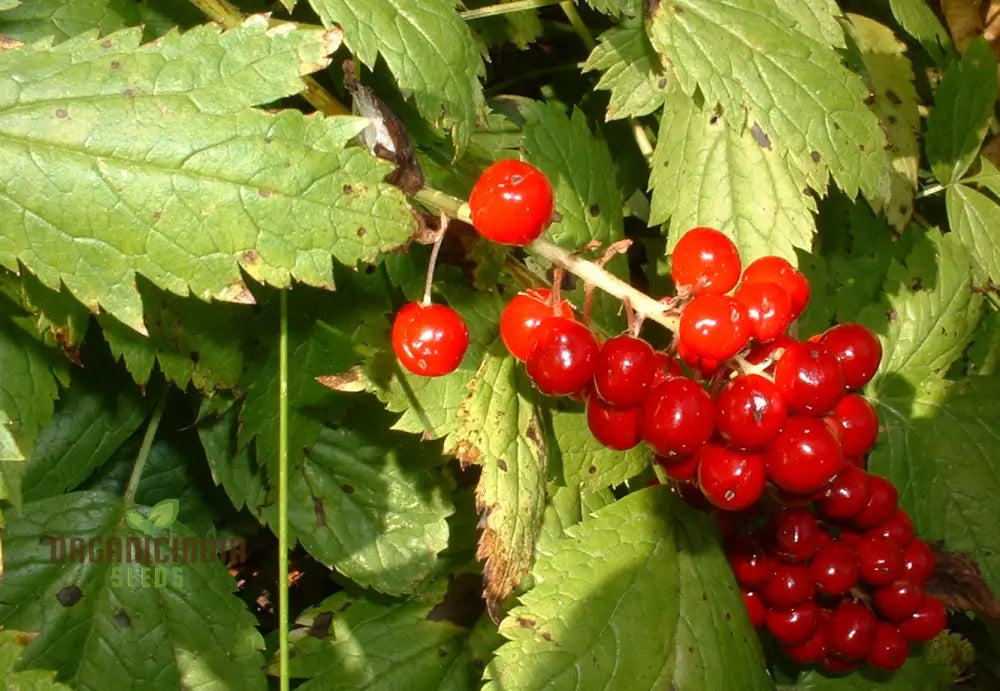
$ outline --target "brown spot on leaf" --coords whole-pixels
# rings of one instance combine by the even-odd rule
[[[314,509],[316,520],[316,527],[322,527],[326,525],[326,517],[325,508],[323,502],[320,498],[314,497],[313,499],[314,505]]]
[[[261,188],[259,191],[259,196],[263,198],[268,198],[271,196],[272,192],[271,190],[265,188]]]
[[[951,609],[977,613],[993,619],[1000,619],[1000,605],[982,578],[978,567],[968,555],[948,552],[936,545],[932,545],[937,556],[937,565],[934,575],[925,583],[925,592],[938,598]]]
[[[359,227],[357,231],[357,237],[360,238],[364,238],[367,234],[367,229],[363,227]]]
[[[108,49],[113,48],[114,44],[113,40],[109,38],[104,40],[100,44],[102,48]]]
[[[588,211],[591,217],[596,218],[600,215],[601,211],[599,204],[594,204],[589,207]]]
[[[131,628],[132,623],[130,618],[123,608],[114,616],[114,621],[116,626],[121,629]]]
[[[525,617],[518,617],[517,621],[519,626],[523,628],[529,628],[534,629],[537,625],[536,620]]]
[[[364,391],[366,379],[361,366],[357,366],[343,373],[335,375],[325,375],[316,377],[316,381],[325,386],[336,391],[354,393]]]
[[[550,632],[546,631],[547,632],[542,632],[541,637],[545,640],[549,642],[553,642],[554,638]]]
[[[446,649],[442,648],[438,648],[438,656],[441,658],[447,657],[448,653]]]
[[[314,619],[308,630],[308,635],[315,638],[326,638],[329,632],[333,617],[333,612],[325,611],[319,613]]]
[[[863,101],[865,105],[870,106],[875,103],[875,96],[873,93],[869,93],[869,94]]]
[[[588,473],[590,474],[594,474],[598,471],[595,465],[591,465],[588,469]]]
[[[765,132],[764,132],[756,122],[750,127],[750,133],[757,144],[762,148],[766,150],[772,150],[771,141]]]
[[[70,585],[63,588],[57,593],[56,598],[62,606],[67,607],[73,606],[79,602],[82,597],[82,592],[78,586],[74,585]]]
[[[666,77],[662,77],[658,80],[657,84],[657,88],[662,90],[666,88],[668,84],[668,81]]]
[[[504,459],[498,459],[497,464],[498,467],[501,471],[506,472],[508,471],[508,467]]]
[[[245,264],[255,264],[259,263],[261,258],[260,254],[257,250],[253,249],[246,249],[242,254],[242,262]]]
[[[125,97],[130,99],[135,97],[136,92],[133,87],[128,87],[123,90],[122,95]]]
[[[68,115],[68,111],[64,108],[58,108],[55,112],[56,117],[62,119],[67,117]]]
[[[342,189],[343,194],[345,195],[349,195],[353,194],[354,190],[352,186],[349,184],[345,184]]]
[[[354,486],[345,483],[340,487],[344,493],[349,495],[355,492]]]
[[[891,89],[887,89],[885,95],[892,105],[897,106],[901,105],[902,102],[898,95]]]
[[[112,60],[110,64],[111,69],[114,70],[120,69],[122,63],[118,60]]]
[[[158,220],[160,219],[162,215],[161,211],[155,211],[152,215],[153,220]]]

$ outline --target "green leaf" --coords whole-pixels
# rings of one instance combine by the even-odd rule
[[[56,672],[43,670],[18,670],[18,661],[24,649],[34,637],[34,634],[10,630],[0,631],[0,676],[4,681],[6,689],[32,691],[70,691],[70,687],[55,681]]]
[[[1000,488],[1000,439],[996,424],[1000,411],[996,393],[1000,380],[996,377],[970,377],[956,383],[933,377],[921,382],[911,383],[895,378],[881,387],[877,400],[881,421],[886,430],[869,463],[871,470],[890,479],[899,491],[901,505],[913,518],[918,533],[925,540],[943,540],[948,550],[971,555],[993,593],[1000,592],[1000,535],[995,528],[999,519],[996,498]]]
[[[103,538],[102,547],[112,538],[144,537],[121,523],[125,508],[118,497],[101,492],[80,492],[27,504],[22,516],[8,520],[4,537],[4,576],[0,591],[0,623],[5,627],[39,629],[39,635],[26,647],[21,662],[28,667],[51,668],[75,688],[132,688],[138,679],[157,688],[215,687],[266,690],[261,653],[263,642],[252,615],[233,594],[235,584],[220,561],[163,564],[156,567],[89,559],[81,563],[59,560],[71,538]],[[179,537],[195,537],[179,523],[172,528]]]
[[[561,460],[563,482],[570,487],[582,486],[594,488],[620,484],[642,472],[651,464],[651,454],[648,449],[637,447],[627,451],[617,451],[609,449],[595,440],[587,424],[585,414],[555,411],[552,415],[553,432],[556,445],[551,451]]]
[[[217,396],[215,400],[203,399],[199,414],[198,433],[215,485],[221,485],[237,511],[245,508],[260,520],[264,520],[261,511],[266,502],[267,482],[265,467],[258,465],[253,445],[239,445],[237,437],[240,410],[234,400]]]
[[[36,317],[36,328],[39,333],[51,335],[51,340],[63,347],[71,356],[84,339],[90,320],[90,312],[65,290],[53,291],[46,287],[30,271],[20,271],[25,308]]]
[[[889,296],[889,314],[881,313],[867,321],[879,332],[888,334],[884,340],[882,365],[873,387],[879,391],[884,379],[891,382],[891,377],[898,377],[915,384],[942,376],[953,362],[963,353],[970,340],[981,315],[982,295],[972,292],[973,282],[971,258],[954,233],[943,235],[932,229],[912,250],[904,267],[894,262],[889,270],[885,291]]]
[[[772,689],[757,637],[749,621],[710,518],[686,508],[663,487],[643,489],[599,511],[574,528],[534,567],[535,585],[501,624],[501,632],[508,640],[488,667],[489,689],[512,688],[592,689],[611,688],[657,688]],[[725,674],[719,672],[718,661],[725,660]]]
[[[717,228],[729,235],[737,245],[746,263],[760,256],[775,254],[797,262],[796,248],[810,249],[815,228],[813,198],[805,189],[805,178],[765,141],[766,148],[749,132],[712,109],[701,109],[679,91],[673,89],[668,97],[651,166],[650,183],[652,194],[650,224],[658,224],[670,219],[670,245],[675,244],[688,229],[701,225]]]
[[[796,23],[795,15],[774,12],[774,4],[766,0],[736,0],[724,4],[707,0],[664,0],[656,5],[647,27],[653,46],[671,62],[683,91],[690,96],[699,87],[710,107],[718,102],[736,130],[755,125],[769,138],[778,153],[788,157],[796,167],[806,169],[819,159],[850,197],[859,189],[870,199],[887,193],[889,161],[884,151],[885,137],[874,115],[862,103],[868,93],[859,77],[845,68],[835,47],[817,39]]]
[[[446,450],[456,454],[463,464],[476,463],[482,470],[476,492],[476,503],[484,518],[477,556],[484,564],[484,598],[494,619],[499,619],[500,604],[531,568],[536,541],[540,533],[545,505],[545,489],[547,454],[541,421],[532,395],[524,393],[532,391],[526,375],[498,338],[490,347],[470,387],[470,394],[456,413],[462,424],[446,441]]]
[[[844,675],[828,676],[817,670],[811,670],[803,672],[794,686],[781,686],[782,691],[860,691],[939,691],[950,688],[952,679],[947,668],[928,659],[925,654],[910,655],[906,663],[900,669],[890,672],[884,672],[867,668]]]
[[[329,253],[351,266],[403,241],[412,230],[413,220],[400,191],[381,181],[388,168],[361,149],[342,149],[366,122],[353,117],[307,118],[293,111],[270,114],[247,108],[300,90],[299,75],[324,67],[337,36],[313,29],[278,27],[270,29],[262,16],[226,33],[208,25],[140,47],[138,30],[125,30],[100,41],[89,34],[49,48],[42,44],[0,52],[0,71],[16,75],[0,95],[0,151],[9,164],[2,174],[0,263],[14,270],[21,261],[52,289],[62,283],[91,311],[100,306],[127,325],[142,333],[141,300],[133,279],[139,272],[165,291],[238,302],[251,300],[240,275],[240,268],[258,281],[285,286],[294,278],[313,285],[331,285]]]
[[[521,50],[526,50],[543,35],[543,28],[540,16],[534,10],[509,12],[499,15],[482,17],[469,21],[469,27],[476,36],[482,38],[484,42],[483,48],[484,58],[488,59],[488,46],[502,46],[510,42]],[[471,10],[498,4],[492,0],[467,0],[461,4]],[[518,0],[501,0],[500,5]]]
[[[606,113],[607,120],[635,117],[649,114],[663,105],[668,78],[641,25],[636,24],[610,30],[601,35],[599,45],[593,50],[584,66],[584,71],[599,70],[603,73],[596,85],[595,89],[610,91],[610,100]]]
[[[204,21],[204,17],[192,4],[161,0],[76,0],[69,2],[62,0],[32,0],[23,4],[17,0],[1,0],[0,5],[0,35],[30,43],[50,36],[59,41],[79,35],[91,30],[97,30],[103,35],[131,26],[143,26],[146,38],[163,35],[170,29],[180,26],[190,26]]]
[[[613,17],[618,17],[622,15],[626,15],[632,17],[639,16],[642,8],[642,0],[585,0],[588,5],[598,11]]]
[[[796,29],[818,42],[834,47],[841,48],[845,46],[844,37],[844,30],[839,20],[842,13],[835,0],[816,0],[812,1],[794,0],[774,0],[775,8],[791,19],[792,24]]]
[[[124,518],[126,525],[134,530],[144,534],[148,534],[152,531],[153,527],[149,519],[138,511],[134,509],[130,509],[125,512]]]
[[[170,527],[177,519],[179,511],[179,500],[175,498],[162,500],[151,508],[148,514],[149,521],[154,528],[163,529]]]
[[[1000,281],[1000,206],[991,198],[964,184],[953,184],[946,189],[946,203],[950,229],[960,240],[973,259],[972,269],[974,281],[980,285],[985,285],[987,281]]]
[[[291,632],[290,677],[311,679],[298,689],[323,689],[400,688],[458,690],[475,688],[478,680],[465,650],[470,631],[449,621],[436,619],[432,614],[437,593],[432,592],[424,596],[401,602],[377,600],[342,592],[305,611],[297,620],[298,627]]]
[[[952,48],[952,43],[947,31],[925,0],[889,0],[889,5],[893,14],[903,29],[919,41],[938,64],[943,64],[946,59],[946,51],[950,52]]]
[[[888,27],[862,15],[850,14],[848,27],[862,62],[865,76],[873,97],[870,107],[878,117],[889,140],[889,156],[891,160],[889,197],[877,197],[870,199],[876,212],[884,212],[889,221],[900,232],[906,227],[913,212],[914,195],[916,188],[920,154],[918,139],[921,124],[918,109],[918,96],[913,83],[914,77],[912,66],[905,54],[905,44],[898,40]]]
[[[485,76],[485,69],[471,32],[456,10],[456,3],[446,0],[310,0],[310,4],[327,27],[338,25],[343,28],[345,44],[369,68],[374,67],[377,56],[382,56],[401,89],[410,94],[422,115],[430,122],[439,122],[452,129],[456,152],[461,152],[468,143],[477,117],[483,109],[484,99],[479,78]]]
[[[932,171],[940,183],[947,185],[961,179],[979,153],[997,95],[997,61],[988,43],[978,39],[971,44],[959,61],[949,67],[935,92],[935,104],[927,120],[926,153]]]
[[[569,118],[558,104],[530,102],[524,106],[524,146],[528,160],[540,168],[551,180],[555,194],[555,210],[563,218],[546,232],[553,241],[567,248],[578,249],[594,239],[607,245],[623,237],[621,194],[614,179],[612,158],[606,142],[592,134],[582,111],[575,109]]]

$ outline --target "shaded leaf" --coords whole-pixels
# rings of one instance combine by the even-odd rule
[[[919,41],[938,64],[944,64],[946,57],[946,53],[951,47],[951,40],[947,32],[931,8],[925,0],[889,0],[889,5],[894,16],[904,30]]]
[[[632,16],[639,16],[642,6],[642,0],[585,0],[588,5],[600,12],[616,17],[623,15]]]
[[[612,29],[601,35],[599,44],[591,53],[584,66],[584,71],[600,70],[602,74],[594,88],[611,92],[605,119],[610,120],[647,115],[663,105],[665,91],[668,84],[668,78],[640,23]]]
[[[70,358],[78,356],[77,347],[82,343],[89,324],[90,312],[64,289],[53,291],[46,287],[30,271],[21,271],[21,277],[25,308],[36,316],[36,328],[39,333],[51,335],[53,341],[61,346]]]

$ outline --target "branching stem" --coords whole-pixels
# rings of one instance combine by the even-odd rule
[[[501,15],[559,4],[560,0],[518,0],[513,2],[501,3],[464,11],[460,13],[461,17],[466,21],[478,19],[485,17]]]

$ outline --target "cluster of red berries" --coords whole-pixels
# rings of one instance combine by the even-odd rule
[[[896,504],[896,491],[888,482],[850,465],[815,506],[816,514],[802,507],[786,508],[772,515],[765,528],[751,533],[729,534],[726,551],[753,625],[767,629],[781,645],[788,656],[800,664],[819,664],[829,672],[845,672],[864,662],[878,669],[895,670],[906,661],[910,644],[930,641],[945,627],[947,616],[943,602],[924,593],[924,584],[935,571],[936,556],[925,542],[915,538],[911,520]]]

